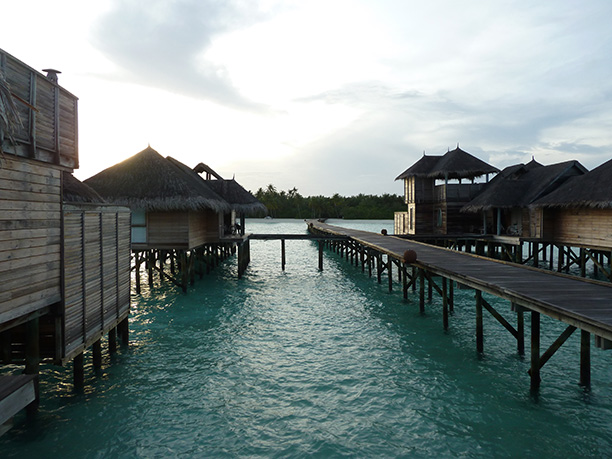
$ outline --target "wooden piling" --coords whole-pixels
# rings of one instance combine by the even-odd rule
[[[101,339],[100,339],[96,341],[95,341],[92,346],[92,359],[94,368],[98,369],[102,367],[102,348]]]
[[[419,302],[420,312],[423,313],[425,312],[425,279],[424,270],[421,268],[419,268]]]
[[[108,333],[108,346],[109,352],[111,355],[117,352],[117,339],[116,328],[111,328]]]
[[[121,321],[117,326],[117,330],[118,330],[122,345],[125,346],[129,345],[129,321],[127,316],[126,318]]]
[[[587,331],[581,329],[580,354],[580,379],[579,384],[585,387],[590,387],[591,383],[591,365],[590,352],[591,334]]]
[[[39,320],[37,316],[36,318],[29,320],[26,324],[25,361],[25,374],[39,374],[40,352],[39,325]]]
[[[443,326],[445,331],[448,330],[449,323],[448,312],[448,303],[447,278],[443,276],[442,281],[442,287],[443,293],[442,297],[443,303]]]
[[[84,356],[82,352],[74,357],[73,362],[73,383],[76,390],[81,390],[84,386]]]
[[[387,255],[387,261],[388,281],[388,288],[389,292],[392,292],[393,288],[392,266],[393,265],[392,258],[390,255]]]
[[[532,392],[538,391],[541,382],[540,373],[540,313],[535,311],[531,311],[531,366],[529,374],[531,379],[530,388]]]
[[[281,239],[281,263],[282,271],[285,271],[286,259],[286,248],[285,239]]]
[[[477,352],[482,353],[484,349],[484,344],[483,321],[483,314],[482,293],[479,289],[475,291],[476,297],[476,336]]]

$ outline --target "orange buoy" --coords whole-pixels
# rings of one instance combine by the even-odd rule
[[[404,262],[410,264],[414,263],[417,259],[417,252],[411,249],[409,249],[404,252],[403,257]]]

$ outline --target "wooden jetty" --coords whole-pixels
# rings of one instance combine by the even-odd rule
[[[425,284],[428,284],[429,298],[434,288],[443,298],[443,326],[448,327],[449,313],[453,308],[453,281],[475,289],[476,305],[476,339],[478,352],[484,352],[483,310],[486,310],[507,329],[516,340],[518,353],[523,354],[525,349],[524,312],[530,313],[531,327],[531,359],[530,374],[532,391],[539,389],[541,369],[573,332],[579,329],[581,334],[580,367],[580,385],[590,386],[590,357],[591,335],[595,335],[595,344],[604,349],[612,348],[612,286],[606,283],[566,275],[433,246],[392,236],[338,227],[312,220],[306,222],[311,233],[349,237],[346,242],[334,241],[330,246],[361,266],[363,271],[367,265],[371,275],[374,264],[380,283],[382,272],[387,271],[390,291],[393,283],[392,273],[394,264],[401,278],[405,298],[410,287],[415,289],[418,283],[421,312],[425,307]],[[567,327],[549,348],[541,354],[540,331],[540,314],[562,321]],[[508,300],[517,317],[515,327],[483,298],[483,292]],[[407,250],[414,250],[418,255],[417,260],[410,263],[403,262]],[[434,276],[441,276],[441,285],[436,284]]]

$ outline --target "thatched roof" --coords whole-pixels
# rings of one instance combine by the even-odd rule
[[[64,171],[62,174],[62,185],[63,201],[69,203],[104,203],[105,201],[93,188],[80,181],[69,172]]]
[[[227,180],[223,179],[221,180],[207,180],[206,183],[218,194],[226,200],[230,204],[232,208],[238,212],[248,214],[252,214],[258,211],[266,212],[267,210],[266,206],[262,203],[233,179]]]
[[[427,177],[428,175],[438,162],[441,160],[442,156],[429,156],[423,155],[420,159],[396,178],[395,180],[400,180],[415,176],[422,177]]]
[[[93,188],[109,202],[120,205],[124,205],[136,209],[144,209],[149,211],[198,210],[208,208],[218,211],[230,210],[229,204],[208,187],[198,177],[186,172],[189,168],[181,163],[182,167],[177,166],[178,161],[166,159],[153,149],[149,147],[139,153],[87,179],[85,183]]]
[[[499,172],[499,169],[458,148],[448,152],[442,156],[424,156],[412,166],[397,177],[396,180],[403,179],[414,176],[419,177],[425,177],[435,179],[472,179],[486,174]]]
[[[577,161],[569,161],[546,166],[541,165],[534,160],[529,163],[510,166],[506,168],[492,180],[480,194],[462,208],[463,212],[473,212],[497,208],[521,208],[526,207],[539,198],[547,194],[564,183],[568,178],[585,173],[586,169]]]
[[[612,160],[609,160],[586,174],[574,177],[570,179],[556,190],[534,202],[533,205],[537,207],[579,207],[602,208],[612,208]]]

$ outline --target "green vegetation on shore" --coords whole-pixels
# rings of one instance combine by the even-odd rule
[[[392,194],[384,194],[380,196],[360,194],[356,196],[345,197],[335,194],[331,197],[319,196],[303,197],[296,188],[286,191],[279,191],[271,184],[264,188],[260,188],[254,194],[259,201],[266,205],[268,211],[268,215],[274,218],[335,218],[358,219],[393,219],[394,212],[404,210],[405,206],[402,196]],[[266,215],[256,215],[262,217]]]

